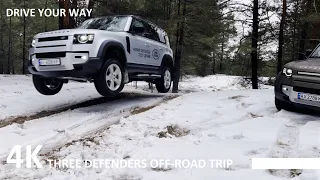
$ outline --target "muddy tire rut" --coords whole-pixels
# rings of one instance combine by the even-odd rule
[[[131,93],[122,93],[117,96],[112,98],[110,98],[102,97],[89,100],[83,102],[68,106],[51,110],[45,110],[31,115],[21,116],[10,117],[0,120],[0,128],[16,123],[18,124],[22,124],[27,121],[31,121],[37,119],[46,117],[65,112],[71,110],[88,107],[101,104],[110,103],[114,101],[126,99],[130,100],[134,99],[145,98],[151,98],[162,97],[165,95],[157,94],[151,94]],[[169,95],[167,98],[171,97]]]

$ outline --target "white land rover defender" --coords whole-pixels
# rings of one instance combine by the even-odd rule
[[[29,53],[30,63],[29,70],[33,75],[33,82],[35,87],[41,94],[48,95],[55,95],[61,90],[62,86],[70,80],[85,82],[89,81],[94,83],[97,90],[101,95],[108,97],[116,96],[123,88],[125,84],[134,81],[147,81],[155,84],[159,93],[166,93],[170,90],[173,74],[173,53],[166,32],[152,23],[135,16],[113,16],[90,19],[86,21],[76,29],[59,30],[55,31],[40,33],[35,36]]]

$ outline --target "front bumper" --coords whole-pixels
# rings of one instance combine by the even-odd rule
[[[42,33],[35,35],[35,42],[34,46],[29,49],[29,65],[28,70],[33,74],[42,76],[46,77],[65,78],[71,77],[78,78],[90,78],[99,72],[101,68],[102,64],[101,58],[98,57],[98,53],[101,43],[98,37],[92,44],[74,44],[74,34],[94,34],[99,31],[93,30],[84,30],[76,29],[78,30],[71,29],[73,30],[60,30]],[[60,65],[54,65],[46,66],[40,65],[39,60],[48,60],[51,59],[60,59]]]
[[[47,68],[45,72],[42,68],[42,71],[39,71],[32,63],[28,68],[28,69],[31,74],[38,75],[49,78],[65,78],[69,77],[78,78],[90,78],[95,76],[100,70],[102,65],[102,61],[98,58],[89,58],[85,63],[79,64],[72,64],[71,66],[71,70],[67,69],[65,70],[61,70],[61,65],[54,67],[56,66],[51,66],[45,67],[43,68]]]
[[[320,95],[320,79],[315,78],[311,77],[307,77],[296,75],[293,76],[289,78],[279,73],[276,80],[275,85],[275,97],[279,100],[283,102],[291,104],[297,108],[306,108],[320,112],[320,102],[309,101],[307,100],[298,99],[298,93],[300,92],[310,94]]]
[[[83,51],[65,52],[67,51],[58,51],[60,52],[55,52],[35,53],[31,54],[29,58],[31,65],[33,65],[37,71],[58,71],[73,70],[75,64],[82,64],[86,63],[89,59],[89,52]],[[40,58],[41,60],[52,59],[59,59],[61,64],[60,65],[48,66],[40,66],[39,63]]]
[[[275,83],[275,87],[274,89],[275,93],[275,97],[280,100],[286,102],[290,102],[289,96],[288,96],[282,92],[282,87],[283,85],[292,86],[293,84],[293,82],[292,78],[288,78],[280,73],[279,73],[276,79]]]

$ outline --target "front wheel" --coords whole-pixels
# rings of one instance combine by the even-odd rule
[[[38,92],[44,95],[50,96],[59,93],[62,88],[63,84],[63,82],[61,79],[49,78],[45,78],[41,76],[35,75],[32,76],[33,80],[33,83],[35,87]]]
[[[164,67],[161,77],[162,78],[157,79],[155,83],[156,85],[157,91],[160,93],[166,93],[170,90],[172,82],[171,69],[168,67]]]
[[[113,97],[117,95],[121,92],[124,87],[124,73],[123,68],[118,60],[114,58],[108,59],[101,69],[97,77],[94,79],[94,83],[97,90],[102,96],[109,97]]]

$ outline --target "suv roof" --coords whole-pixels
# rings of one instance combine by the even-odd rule
[[[164,30],[154,23],[139,16],[135,15],[110,15],[108,16],[96,17],[96,18],[111,17],[133,17],[146,22],[146,23],[150,24],[154,26],[160,30],[162,30],[164,32],[166,31]]]

